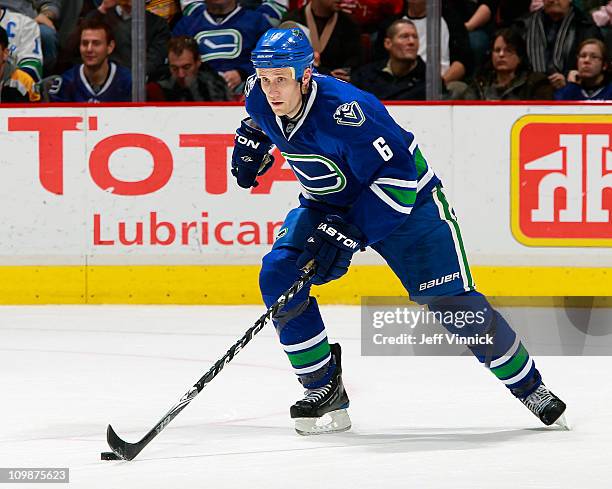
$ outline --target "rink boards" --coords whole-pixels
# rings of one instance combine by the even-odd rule
[[[213,304],[258,303],[257,276],[259,262],[271,245],[286,213],[296,205],[300,186],[278,152],[274,168],[262,178],[260,186],[248,192],[236,187],[228,170],[234,129],[245,113],[243,106],[131,106],[78,106],[0,109],[1,225],[0,256],[0,303],[146,303]],[[482,291],[494,295],[612,295],[610,275],[612,232],[612,118],[609,105],[389,105],[388,109],[402,126],[414,132],[423,154],[442,180],[457,213],[477,284]],[[326,303],[358,303],[363,295],[403,295],[401,286],[373,252],[359,253],[348,277],[314,291]]]

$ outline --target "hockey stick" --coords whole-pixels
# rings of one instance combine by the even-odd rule
[[[121,460],[132,460],[175,418],[234,357],[265,325],[274,316],[311,280],[315,271],[314,263],[310,262],[306,267],[301,277],[286,291],[276,301],[238,341],[198,380],[163,417],[142,439],[135,443],[130,443],[123,440],[117,435],[109,423],[107,429],[107,441],[111,449]]]

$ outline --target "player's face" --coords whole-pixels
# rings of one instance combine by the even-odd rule
[[[194,56],[192,52],[188,50],[183,50],[182,54],[178,55],[171,51],[168,54],[168,59],[170,71],[172,75],[176,80],[178,85],[182,87],[187,87],[195,80],[201,63],[200,59],[194,59]]]
[[[272,110],[276,115],[281,116],[287,115],[292,116],[296,114],[299,110],[301,105],[302,96],[300,84],[293,78],[293,71],[289,68],[267,68],[257,70],[258,76],[260,80],[262,89]]]
[[[86,67],[93,68],[101,66],[114,50],[114,41],[108,42],[105,31],[102,29],[95,29],[90,30],[84,30],[81,36],[80,48],[80,52],[83,63]]]
[[[396,31],[392,38],[385,38],[385,46],[391,58],[402,61],[412,61],[416,60],[419,46],[419,41],[417,32],[414,26],[405,24],[400,24],[396,27]]]
[[[597,44],[585,44],[578,55],[578,61],[577,63],[578,73],[581,79],[594,79],[601,75],[604,67],[604,62],[601,50]]]
[[[501,72],[515,72],[520,63],[520,59],[515,50],[511,45],[508,45],[502,36],[498,36],[494,43],[492,54],[492,63],[495,70]]]

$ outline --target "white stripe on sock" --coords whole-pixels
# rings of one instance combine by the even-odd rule
[[[304,350],[317,344],[327,337],[326,330],[324,330],[314,337],[301,343],[289,345],[282,345],[285,352],[290,353],[302,350]]]
[[[521,341],[518,335],[516,335],[515,340],[513,344],[507,352],[499,358],[491,362],[490,367],[492,369],[500,366],[507,362],[515,354],[519,347]]]

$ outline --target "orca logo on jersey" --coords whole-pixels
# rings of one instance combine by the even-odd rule
[[[353,102],[342,104],[336,110],[333,117],[339,125],[353,126],[358,127],[364,123],[366,119],[357,101],[353,101]]]
[[[290,165],[300,183],[306,192],[315,195],[321,195],[339,192],[343,190],[346,186],[346,177],[335,162],[321,155],[309,154],[291,154],[280,152]]]
[[[241,33],[234,29],[222,29],[213,31],[203,31],[199,32],[195,35],[195,39],[198,44],[202,62],[205,62],[216,59],[234,59],[238,57],[242,51],[242,45],[243,39]]]

